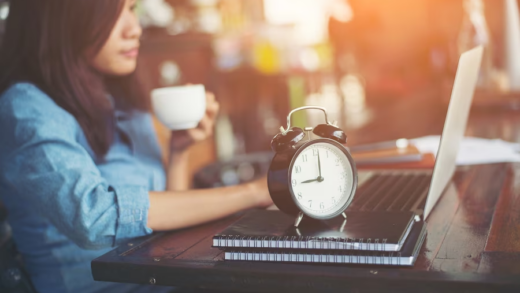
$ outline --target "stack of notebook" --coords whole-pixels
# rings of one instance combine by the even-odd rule
[[[390,212],[386,211],[378,212],[348,212],[346,221],[340,217],[326,221],[317,221],[304,218],[298,228],[293,226],[294,218],[279,211],[255,210],[246,214],[239,220],[220,233],[213,237],[213,246],[225,250],[225,260],[242,261],[260,261],[283,262],[372,264],[383,265],[410,266],[414,264],[425,237],[425,224],[412,212]]]

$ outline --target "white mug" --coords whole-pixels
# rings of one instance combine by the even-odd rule
[[[182,130],[195,128],[204,116],[206,109],[206,97],[204,85],[187,85],[185,86],[180,86],[161,88],[153,90],[151,94],[152,102],[152,106],[156,116],[159,121],[171,130]]]

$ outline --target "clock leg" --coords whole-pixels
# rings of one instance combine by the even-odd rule
[[[339,232],[344,232],[344,229],[347,223],[347,222],[346,218],[341,225],[339,229]]]
[[[300,223],[303,218],[304,215],[303,212],[300,211],[295,221],[294,226],[297,227],[298,227]]]
[[[347,214],[346,216],[345,212],[343,212],[342,215],[344,218],[345,219],[347,219]]]

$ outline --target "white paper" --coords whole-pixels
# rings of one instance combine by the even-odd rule
[[[520,162],[520,144],[508,142],[498,139],[486,139],[470,137],[465,137],[461,143],[457,159],[457,165],[467,165],[488,164],[510,162]],[[440,136],[428,136],[409,140],[411,144],[418,148],[421,153],[431,153],[437,156],[437,151],[439,147]]]

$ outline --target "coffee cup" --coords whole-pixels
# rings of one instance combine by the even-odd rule
[[[161,88],[153,90],[151,94],[153,109],[158,120],[170,130],[182,130],[195,128],[204,116],[206,108],[206,95],[204,85],[187,85],[185,86],[180,86]]]

